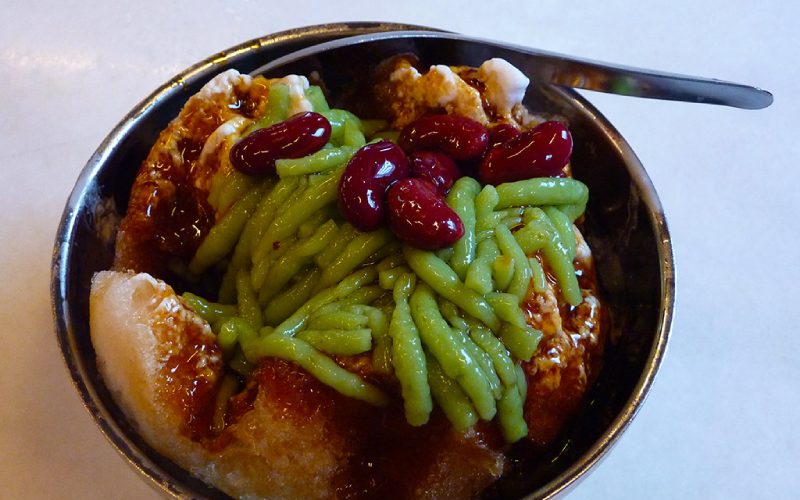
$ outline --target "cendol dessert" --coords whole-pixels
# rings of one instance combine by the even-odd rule
[[[436,65],[423,71],[412,57],[398,56],[383,63],[370,78],[355,112],[332,107],[322,85],[295,74],[274,80],[226,71],[208,82],[161,134],[138,171],[117,235],[114,267],[93,277],[90,305],[91,336],[101,377],[131,424],[150,446],[200,479],[237,498],[468,498],[479,496],[507,472],[514,447],[543,450],[568,426],[598,373],[605,335],[603,303],[599,300],[591,252],[579,229],[590,192],[571,176],[572,137],[565,121],[538,115],[521,104],[529,79],[507,62],[493,58],[477,68]]]

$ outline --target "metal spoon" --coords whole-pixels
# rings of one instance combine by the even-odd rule
[[[373,65],[390,56],[402,53],[414,53],[423,57],[421,64],[478,65],[494,56],[505,59],[525,73],[536,86],[551,84],[615,94],[656,99],[723,105],[745,109],[764,109],[773,102],[773,94],[759,88],[726,81],[675,74],[587,60],[510,44],[436,31],[395,31],[344,38],[308,47],[276,59],[251,73],[269,76],[281,76],[288,73],[309,74],[314,70],[323,75],[327,86],[332,86],[332,78],[344,84],[362,79],[364,65]]]

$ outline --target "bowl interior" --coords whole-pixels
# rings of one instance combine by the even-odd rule
[[[584,230],[596,259],[601,292],[611,311],[611,341],[606,349],[604,367],[582,411],[563,436],[533,469],[522,461],[523,449],[508,476],[485,493],[487,497],[551,496],[571,484],[602,455],[627,424],[643,398],[663,354],[671,315],[672,273],[669,239],[661,209],[645,171],[624,140],[598,112],[573,91],[546,87],[529,91],[525,102],[533,109],[568,117],[575,142],[572,163],[575,175],[589,186],[591,195]],[[137,106],[105,140],[83,170],[64,212],[55,247],[52,292],[58,337],[68,368],[86,406],[108,438],[143,473],[171,495],[218,497],[225,495],[195,479],[151,449],[128,424],[99,378],[88,330],[88,300],[91,278],[95,272],[109,268],[113,259],[113,238],[101,229],[124,213],[134,176],[158,134],[177,115],[184,102],[214,75],[231,67],[246,73],[277,57],[310,45],[355,34],[420,27],[377,23],[350,23],[310,27],[284,32],[230,49],[190,68]],[[428,43],[412,47],[424,64],[478,64],[458,54],[440,54]],[[344,73],[322,72],[321,76],[335,97],[349,79]],[[359,65],[343,66],[355,71],[375,61],[362,60]]]

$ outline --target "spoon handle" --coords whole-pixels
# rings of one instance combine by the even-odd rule
[[[594,61],[522,47],[503,47],[509,56],[514,51],[524,54],[527,64],[540,81],[563,86],[621,95],[654,99],[721,105],[744,109],[758,110],[772,105],[773,96],[770,92],[756,87],[720,80],[665,72]]]
[[[345,60],[362,62],[369,60],[377,62],[383,57],[405,52],[421,54],[436,54],[437,60],[421,62],[430,64],[477,65],[491,57],[501,57],[520,69],[538,86],[549,84],[629,96],[666,100],[722,105],[744,109],[760,109],[768,107],[773,101],[773,94],[759,88],[720,80],[669,73],[595,61],[499,42],[474,38],[452,33],[432,31],[395,31],[349,37],[320,44],[291,53],[255,70],[252,74],[270,73],[286,66],[294,66],[306,57],[318,62],[312,66],[330,66],[320,61]]]

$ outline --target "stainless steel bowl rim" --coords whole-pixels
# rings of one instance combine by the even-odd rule
[[[148,479],[161,492],[177,498],[190,494],[128,438],[101,401],[95,388],[87,382],[83,367],[78,359],[72,323],[66,303],[67,289],[70,285],[67,274],[70,251],[74,251],[69,244],[75,231],[77,211],[91,193],[92,183],[112,150],[135,127],[143,113],[184,88],[189,82],[206,81],[219,72],[222,64],[229,63],[250,52],[268,46],[277,46],[318,34],[334,37],[353,36],[367,29],[375,32],[420,30],[438,30],[421,26],[394,23],[353,22],[316,25],[289,30],[251,40],[211,56],[179,73],[134,107],[106,137],[84,167],[66,204],[56,236],[52,259],[51,302],[58,342],[71,378],[87,410],[110,442],[131,465]],[[606,139],[616,146],[645,205],[656,234],[660,267],[661,294],[658,330],[640,378],[622,411],[594,444],[571,466],[549,482],[530,494],[528,498],[554,498],[574,487],[617,441],[638,411],[646,397],[665,354],[672,321],[675,296],[675,273],[671,241],[665,215],[653,185],[643,166],[628,144],[606,118],[573,89],[559,88],[554,90],[561,93],[597,122]]]

